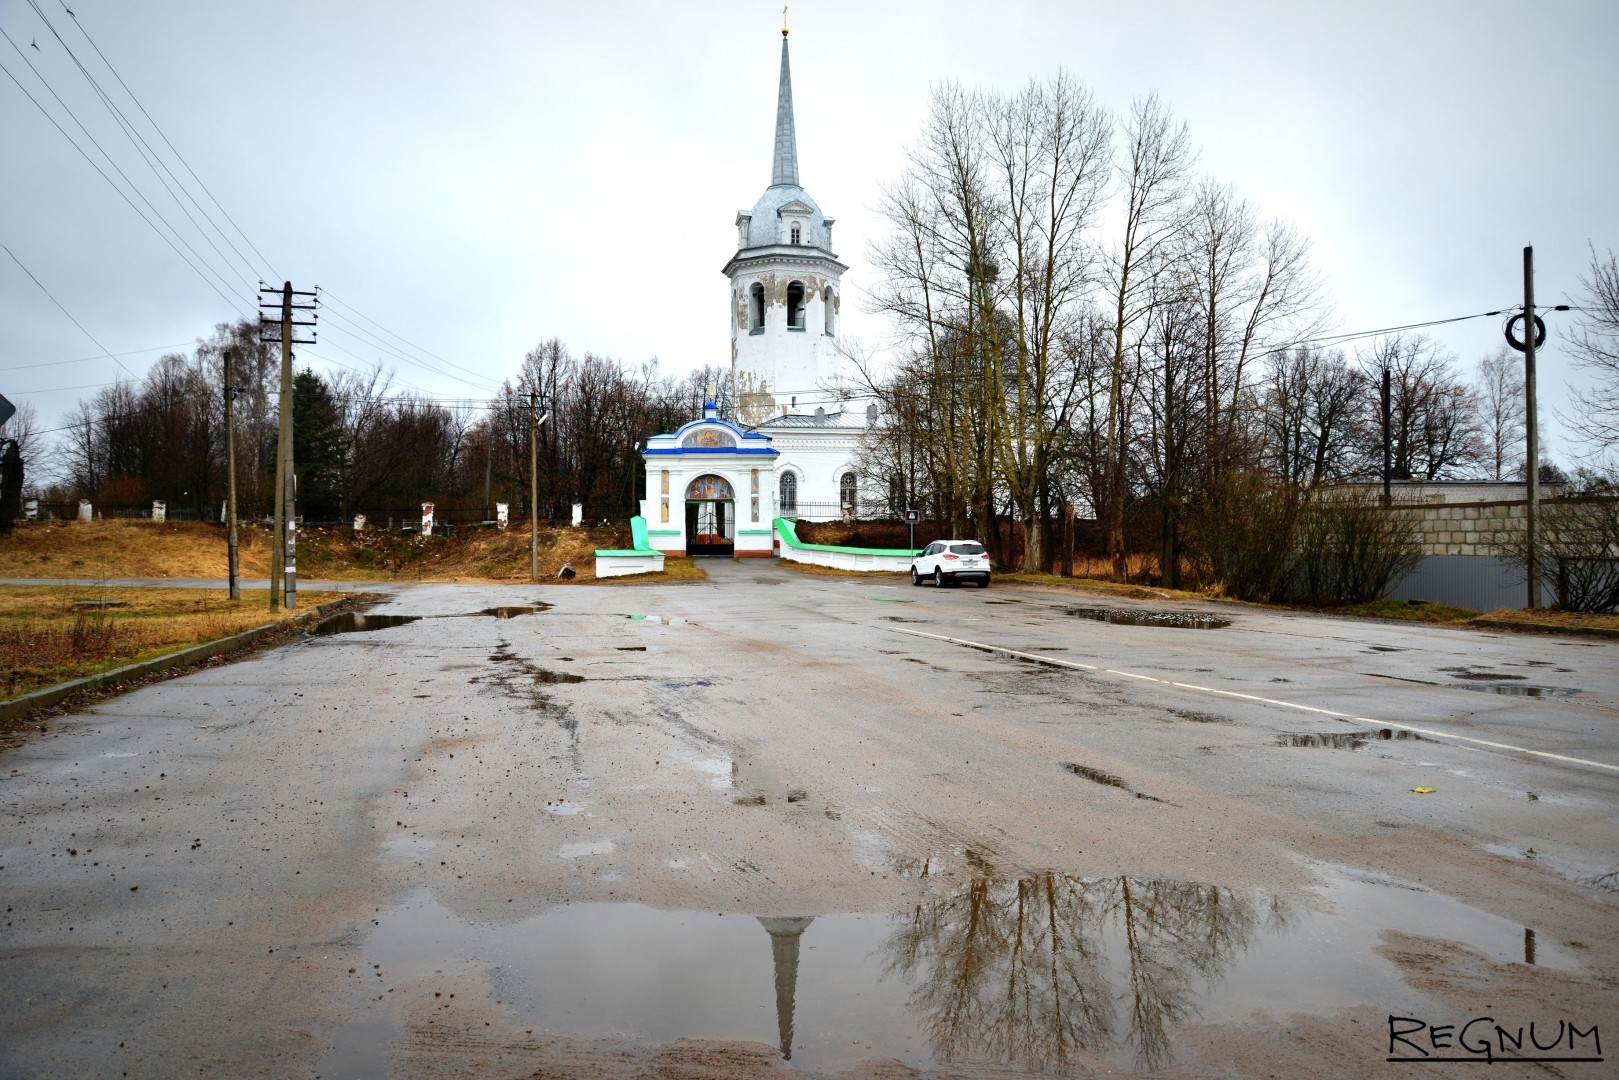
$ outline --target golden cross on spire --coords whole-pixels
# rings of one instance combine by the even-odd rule
[[[787,36],[789,32],[788,25],[788,5],[783,5],[783,23],[782,32],[783,36]]]

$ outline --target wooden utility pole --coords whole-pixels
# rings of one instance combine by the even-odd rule
[[[538,582],[539,578],[538,565],[537,485],[537,438],[539,422],[537,394],[531,390],[530,397],[530,506],[531,546],[531,581]]]
[[[1524,297],[1524,319],[1523,326],[1525,371],[1527,504],[1526,508],[1527,588],[1528,607],[1532,610],[1541,607],[1540,570],[1538,560],[1538,507],[1539,485],[1538,432],[1536,401],[1536,347],[1537,327],[1534,304],[1533,283],[1533,246],[1526,246],[1523,251]]]
[[[223,352],[224,374],[224,402],[226,435],[228,580],[229,598],[233,601],[240,600],[239,558],[235,456],[234,399],[236,394],[233,351],[228,349]]]

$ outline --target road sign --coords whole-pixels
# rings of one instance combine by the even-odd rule
[[[909,524],[914,524],[918,523],[920,518],[919,511],[915,510],[906,510],[904,513],[904,520]]]
[[[0,395],[0,425],[4,425],[16,413],[16,406],[2,395]]]

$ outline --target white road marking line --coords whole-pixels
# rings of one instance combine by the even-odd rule
[[[926,638],[1051,666],[1109,674],[1171,687],[1250,701],[1357,722],[1375,727],[1402,730],[1429,737],[1519,753],[1546,759],[1619,773],[1619,765],[1612,764],[1414,726],[1391,721],[1374,719],[1336,710],[1319,708],[1245,693],[1208,687],[1029,653],[1003,647],[898,627],[883,627],[891,631]]]

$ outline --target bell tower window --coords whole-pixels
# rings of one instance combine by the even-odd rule
[[[829,336],[834,336],[836,332],[835,327],[835,311],[836,307],[834,290],[828,285],[823,292],[824,322],[824,333]]]
[[[790,228],[790,243],[795,246],[801,244],[801,225],[795,221]]]
[[[805,329],[804,323],[805,303],[805,288],[802,282],[794,281],[787,286],[787,324],[789,329],[801,331]]]
[[[762,283],[755,282],[749,290],[750,300],[750,329],[756,332],[762,331],[764,327],[765,312],[764,291]]]

